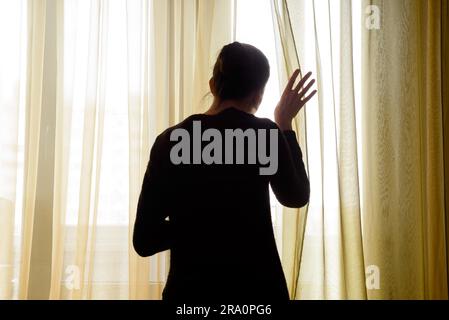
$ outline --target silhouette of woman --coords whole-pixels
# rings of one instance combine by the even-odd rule
[[[281,204],[288,207],[303,207],[309,200],[309,183],[302,159],[302,154],[292,127],[292,120],[307,101],[313,97],[316,90],[307,95],[314,82],[310,81],[305,85],[310,76],[310,72],[293,87],[300,70],[293,73],[274,112],[275,121],[259,118],[254,115],[260,105],[270,73],[268,60],[262,52],[251,45],[235,42],[223,47],[214,66],[213,75],[208,84],[215,99],[206,113],[192,115],[177,125],[168,129],[158,136],[152,148],[139,199],[133,237],[134,248],[140,256],[149,256],[170,249],[170,269],[166,285],[162,294],[164,300],[184,302],[265,301],[289,300],[288,291],[275,241],[270,211],[269,184]],[[172,148],[179,142],[175,130],[194,136],[194,122],[200,123],[203,131],[210,129],[224,137],[229,129],[234,129],[236,143],[243,132],[246,159],[250,159],[251,140],[247,130],[277,132],[276,141],[257,139],[257,150],[274,150],[277,161],[276,171],[269,175],[260,175],[260,169],[267,163],[261,161],[242,163],[227,161],[227,153],[231,152],[231,158],[240,152],[237,143],[229,149],[229,144],[219,148],[221,140],[216,134],[202,135],[201,149],[195,149],[195,141],[187,140],[192,148],[182,155],[187,160],[204,157],[204,146],[215,136],[213,157],[216,161],[207,163],[194,161],[175,163],[171,156]]]

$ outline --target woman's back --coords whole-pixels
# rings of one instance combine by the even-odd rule
[[[159,136],[153,148],[149,169],[149,174],[155,193],[142,193],[139,205],[139,212],[143,215],[148,202],[156,203],[161,215],[169,217],[171,227],[169,245],[171,250],[170,271],[163,298],[183,300],[189,299],[216,300],[247,297],[273,299],[288,299],[288,293],[274,237],[270,211],[269,190],[270,175],[261,175],[260,167],[267,167],[267,163],[261,164],[258,158],[254,164],[248,163],[249,135],[245,139],[245,164],[236,164],[239,139],[234,139],[232,164],[225,164],[230,149],[225,146],[226,134],[235,129],[241,129],[241,133],[253,132],[258,143],[268,144],[265,155],[273,156],[272,161],[284,161],[285,146],[279,148],[279,159],[274,160],[274,155],[270,155],[270,130],[277,130],[275,145],[286,144],[284,134],[279,132],[275,124],[268,119],[260,119],[252,115],[231,107],[216,115],[193,115],[178,125],[167,130]],[[218,130],[222,137],[222,164],[206,164],[200,159],[201,164],[193,164],[194,139],[200,137],[193,127],[201,128],[201,134],[212,128]],[[180,141],[170,138],[175,130],[184,130],[190,134],[190,164],[174,164],[172,149]],[[300,201],[301,195],[293,189],[290,195],[284,194],[285,199],[289,197],[296,201]],[[203,142],[201,146],[203,150],[209,142]],[[264,138],[257,134],[265,130]],[[294,148],[300,149],[295,140]],[[298,157],[297,162],[302,164],[302,159]],[[300,190],[309,190],[307,185]],[[307,180],[303,180],[303,184],[309,184]]]

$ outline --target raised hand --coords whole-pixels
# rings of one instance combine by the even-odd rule
[[[293,86],[299,74],[299,68],[293,74],[288,82],[279,102],[275,109],[274,114],[275,121],[281,130],[292,130],[292,121],[305,104],[316,94],[317,90],[313,90],[309,95],[305,96],[315,82],[313,78],[304,88],[304,85],[313,73],[309,71],[299,82],[293,89]]]

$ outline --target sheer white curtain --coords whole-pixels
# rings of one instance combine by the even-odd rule
[[[283,85],[294,69],[300,66],[304,74],[311,70],[317,79],[318,99],[312,99],[296,119],[296,131],[307,163],[311,189],[309,206],[300,210],[284,209],[284,244],[283,255],[291,297],[295,299],[366,299],[365,276],[361,228],[361,201],[359,160],[360,116],[358,112],[360,97],[360,75],[357,68],[360,58],[360,7],[350,0],[333,1],[311,0],[273,1],[273,9],[278,34],[277,39],[279,60],[280,80]],[[353,20],[354,11],[357,18]]]
[[[12,44],[0,52],[0,128],[1,132],[0,175],[0,293],[2,298],[66,299],[131,298],[160,298],[168,269],[168,252],[144,259],[135,254],[130,241],[137,199],[152,142],[158,133],[193,113],[202,110],[208,102],[208,82],[213,62],[222,46],[234,38],[234,1],[157,0],[149,1],[140,0],[118,1],[97,0],[91,1],[24,0],[0,2],[1,23],[9,26],[0,30],[0,41]]]
[[[46,9],[44,1],[0,1],[0,20],[2,24],[0,35],[2,43],[7,43],[0,52],[0,191],[0,297],[5,299],[13,297],[25,297],[29,281],[35,203],[40,134],[41,103],[43,96],[44,42]]]

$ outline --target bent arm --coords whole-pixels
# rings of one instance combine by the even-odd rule
[[[169,221],[165,220],[168,214],[164,208],[165,191],[166,189],[163,177],[163,171],[158,158],[161,154],[159,150],[159,144],[156,140],[151,152],[150,159],[144,178],[142,188],[138,202],[136,218],[134,226],[133,239],[133,244],[134,248],[139,255],[145,257],[150,256],[162,251],[170,249],[171,241],[171,226]]]
[[[304,206],[308,203],[310,195],[310,188],[309,181],[302,158],[302,153],[293,130],[287,130],[283,131],[279,130],[278,147],[278,163],[279,161],[278,171],[273,176],[270,182],[273,191],[276,197],[281,204],[287,207],[294,208],[299,208]]]

